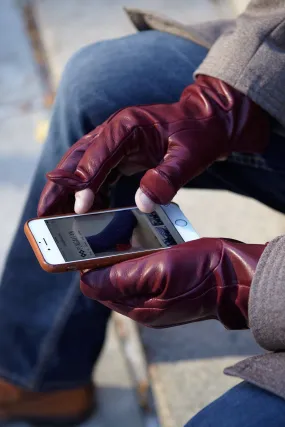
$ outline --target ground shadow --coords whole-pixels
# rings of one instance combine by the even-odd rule
[[[216,321],[206,321],[167,329],[156,330],[147,328],[141,328],[140,331],[147,358],[150,363],[165,362],[172,362],[182,360],[201,359],[230,356],[245,356],[262,353],[262,349],[256,344],[250,331],[229,331]]]

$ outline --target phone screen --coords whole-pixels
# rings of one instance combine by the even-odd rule
[[[138,209],[124,209],[121,210],[70,217],[59,218],[44,220],[65,261],[68,262],[86,259],[116,255],[123,253],[149,250],[172,246],[184,242],[180,235],[175,229],[167,216],[162,210],[159,213],[155,212],[148,214],[141,213]]]

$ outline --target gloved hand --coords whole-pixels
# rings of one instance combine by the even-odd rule
[[[112,309],[144,325],[155,328],[162,328],[210,319],[217,319],[228,329],[242,329],[248,327],[248,302],[250,287],[258,261],[266,245],[245,244],[237,241],[215,238],[204,238],[172,247],[141,258],[124,262],[105,269],[90,271],[81,276],[81,290],[85,296],[97,300]]]
[[[186,88],[178,102],[173,104],[140,106],[125,108],[112,115],[109,119],[70,148],[57,167],[47,175],[49,180],[43,191],[38,208],[39,216],[63,212],[72,211],[74,200],[74,193],[85,190],[76,201],[75,212],[80,213],[88,211],[93,205],[95,193],[106,198],[109,186],[113,182],[122,174],[128,175],[147,170],[141,181],[140,190],[136,197],[137,207],[146,212],[151,212],[154,208],[154,203],[163,204],[170,202],[180,188],[218,159],[227,156],[233,151],[259,153],[265,149],[269,136],[269,121],[266,113],[248,97],[216,78],[199,75],[194,83]]]

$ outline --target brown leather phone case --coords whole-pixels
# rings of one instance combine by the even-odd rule
[[[112,265],[126,260],[138,258],[142,256],[147,255],[160,250],[165,249],[163,248],[155,249],[130,253],[123,253],[116,255],[110,256],[77,261],[54,265],[47,263],[44,258],[34,237],[29,227],[29,222],[39,218],[35,218],[29,220],[25,223],[24,230],[26,236],[32,248],[39,263],[44,270],[51,273],[56,273],[79,270],[78,271],[93,269],[97,269]],[[61,215],[49,216],[45,218],[59,217],[70,216],[70,214],[65,215]],[[115,209],[105,209],[103,212],[110,210],[114,211]],[[39,219],[43,219],[46,217],[42,217]]]

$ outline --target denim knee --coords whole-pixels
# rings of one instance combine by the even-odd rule
[[[198,56],[197,63],[205,57],[205,50],[185,39],[157,31],[148,31],[134,34],[117,39],[102,41],[83,47],[70,58],[64,70],[59,89],[58,97],[63,99],[66,110],[81,115],[85,128],[95,127],[107,119],[111,114],[124,107],[138,104],[176,101],[186,85],[191,83],[194,57]],[[180,52],[180,50],[185,51],[186,59],[189,52],[189,61],[182,62],[179,78],[175,78],[175,72],[171,77],[165,78],[168,82],[166,91],[163,82],[163,70],[167,68],[173,59],[173,52]]]
[[[67,62],[63,71],[58,89],[57,96],[62,104],[64,102],[64,107],[73,114],[78,114],[82,117],[89,112],[84,110],[88,105],[87,99],[94,96],[96,92],[97,79],[94,77],[90,82],[90,75],[95,75],[94,65],[96,66],[92,60],[92,55],[96,56],[97,44],[84,47],[74,53]]]
[[[116,75],[113,70],[116,53],[116,46],[117,40],[110,40],[95,43],[84,47],[74,53],[67,63],[63,72],[58,91],[58,97],[62,99],[66,110],[79,116],[85,133],[89,132],[108,118],[115,111],[121,107],[121,98],[118,94],[118,80]]]
[[[61,140],[60,144],[66,147],[71,145],[82,136],[101,124],[119,109],[133,105],[149,103],[167,103],[176,101],[187,84],[192,82],[192,71],[206,53],[204,49],[182,38],[156,31],[146,31],[116,39],[98,42],[82,48],[70,58],[64,70],[58,90],[54,111],[52,138]],[[184,59],[176,71],[172,71],[170,76],[165,72],[173,61],[173,55],[181,56],[180,51],[185,52],[183,58],[194,58],[188,61]]]
[[[268,392],[246,382],[241,382],[202,410],[187,423],[184,427],[276,427],[283,427],[285,424],[285,404],[284,400]]]
[[[46,145],[47,149],[51,148],[55,152],[61,157],[65,151],[85,134],[89,132],[104,121],[108,116],[109,111],[108,100],[103,96],[99,96],[98,91],[98,87],[103,92],[105,84],[100,77],[103,71],[100,65],[100,56],[97,52],[99,43],[85,47],[74,53],[67,63],[64,69],[57,92],[48,136]]]

